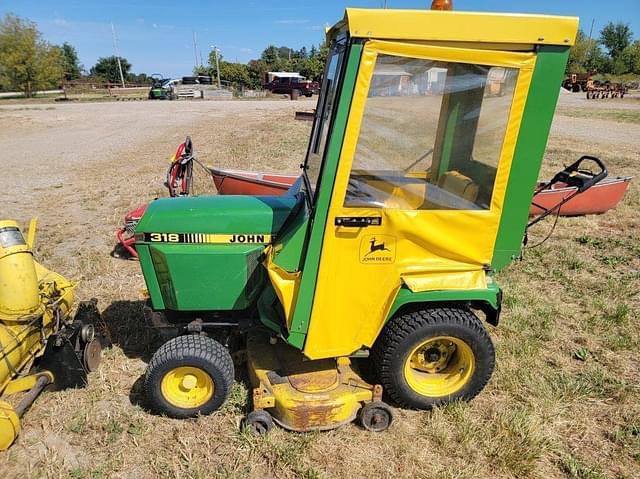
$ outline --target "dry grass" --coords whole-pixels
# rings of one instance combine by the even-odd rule
[[[568,108],[562,108],[558,110],[558,113],[566,116],[582,118],[591,118],[607,120],[612,120],[617,122],[632,123],[640,124],[640,110],[620,109],[615,108],[615,99],[612,99],[610,104],[610,108],[600,108],[580,110]]]
[[[223,167],[295,172],[306,147],[307,122],[294,122],[290,104],[283,101],[281,110],[200,113],[180,129],[141,132],[135,161],[124,151],[106,152],[88,168],[77,164],[68,170],[82,187],[47,190],[47,203],[23,201],[42,217],[37,254],[52,268],[83,281],[78,292],[80,299],[97,296],[103,311],[103,329],[109,344],[100,369],[92,375],[88,389],[43,394],[25,418],[20,439],[8,452],[0,454],[0,467],[5,477],[136,478],[274,477],[283,478],[421,477],[458,478],[635,478],[640,476],[640,372],[637,359],[640,342],[640,217],[640,189],[633,182],[623,205],[603,216],[560,219],[554,236],[541,247],[530,250],[498,277],[506,292],[501,326],[490,329],[497,348],[497,370],[487,389],[471,403],[454,404],[431,412],[399,411],[396,422],[386,434],[370,434],[353,425],[327,433],[297,434],[277,429],[267,438],[257,439],[239,432],[238,423],[246,410],[247,388],[239,381],[223,411],[187,422],[148,415],[141,405],[140,381],[147,360],[157,344],[153,335],[143,328],[140,290],[145,286],[137,263],[111,258],[112,234],[126,211],[154,196],[163,195],[162,176],[170,150],[187,131],[192,135],[200,157]],[[635,174],[639,159],[637,149],[575,140],[570,137],[553,137],[549,143],[543,177],[585,153],[600,155],[614,174]],[[547,221],[532,233],[531,244],[542,238],[550,225]]]

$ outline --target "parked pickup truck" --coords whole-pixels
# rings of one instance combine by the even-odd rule
[[[306,79],[302,77],[280,77],[265,85],[267,89],[276,94],[288,94],[293,97],[303,95],[310,98],[314,92],[317,93],[319,89],[318,83]]]

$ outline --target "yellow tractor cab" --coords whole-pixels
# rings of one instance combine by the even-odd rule
[[[300,177],[285,196],[215,196],[153,200],[136,228],[136,245],[151,301],[147,316],[157,326],[177,336],[158,349],[147,369],[145,389],[152,410],[178,418],[209,413],[223,404],[233,380],[234,365],[228,350],[245,347],[254,407],[245,424],[257,432],[267,431],[274,421],[291,430],[331,429],[359,417],[367,429],[383,431],[393,419],[388,404],[423,409],[476,396],[489,381],[496,361],[492,342],[480,318],[497,326],[502,294],[493,275],[520,255],[528,214],[568,55],[577,31],[578,18],[528,15],[417,10],[347,9],[343,19],[326,32],[329,52],[307,154]],[[363,379],[359,365],[369,361],[374,378]]]

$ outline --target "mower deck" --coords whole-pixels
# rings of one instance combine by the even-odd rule
[[[333,429],[353,421],[364,403],[380,401],[383,387],[365,382],[351,364],[349,358],[307,360],[300,351],[278,340],[273,345],[269,335],[262,332],[249,333],[247,340],[248,367],[253,390],[253,405],[256,410],[263,409],[270,413],[274,421],[284,428],[295,431],[326,430]]]

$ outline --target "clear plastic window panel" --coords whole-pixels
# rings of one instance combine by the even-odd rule
[[[371,82],[344,205],[350,207],[392,208],[413,210],[434,209],[476,210],[489,208],[518,73],[517,69],[419,59],[379,54]]]
[[[306,161],[305,168],[311,187],[314,191],[318,182],[324,154],[327,143],[331,117],[334,110],[340,78],[339,78],[346,51],[346,37],[341,37],[335,41],[332,45],[327,62],[323,87],[318,101],[317,112],[318,116],[314,125],[314,130],[311,137],[311,142]]]

